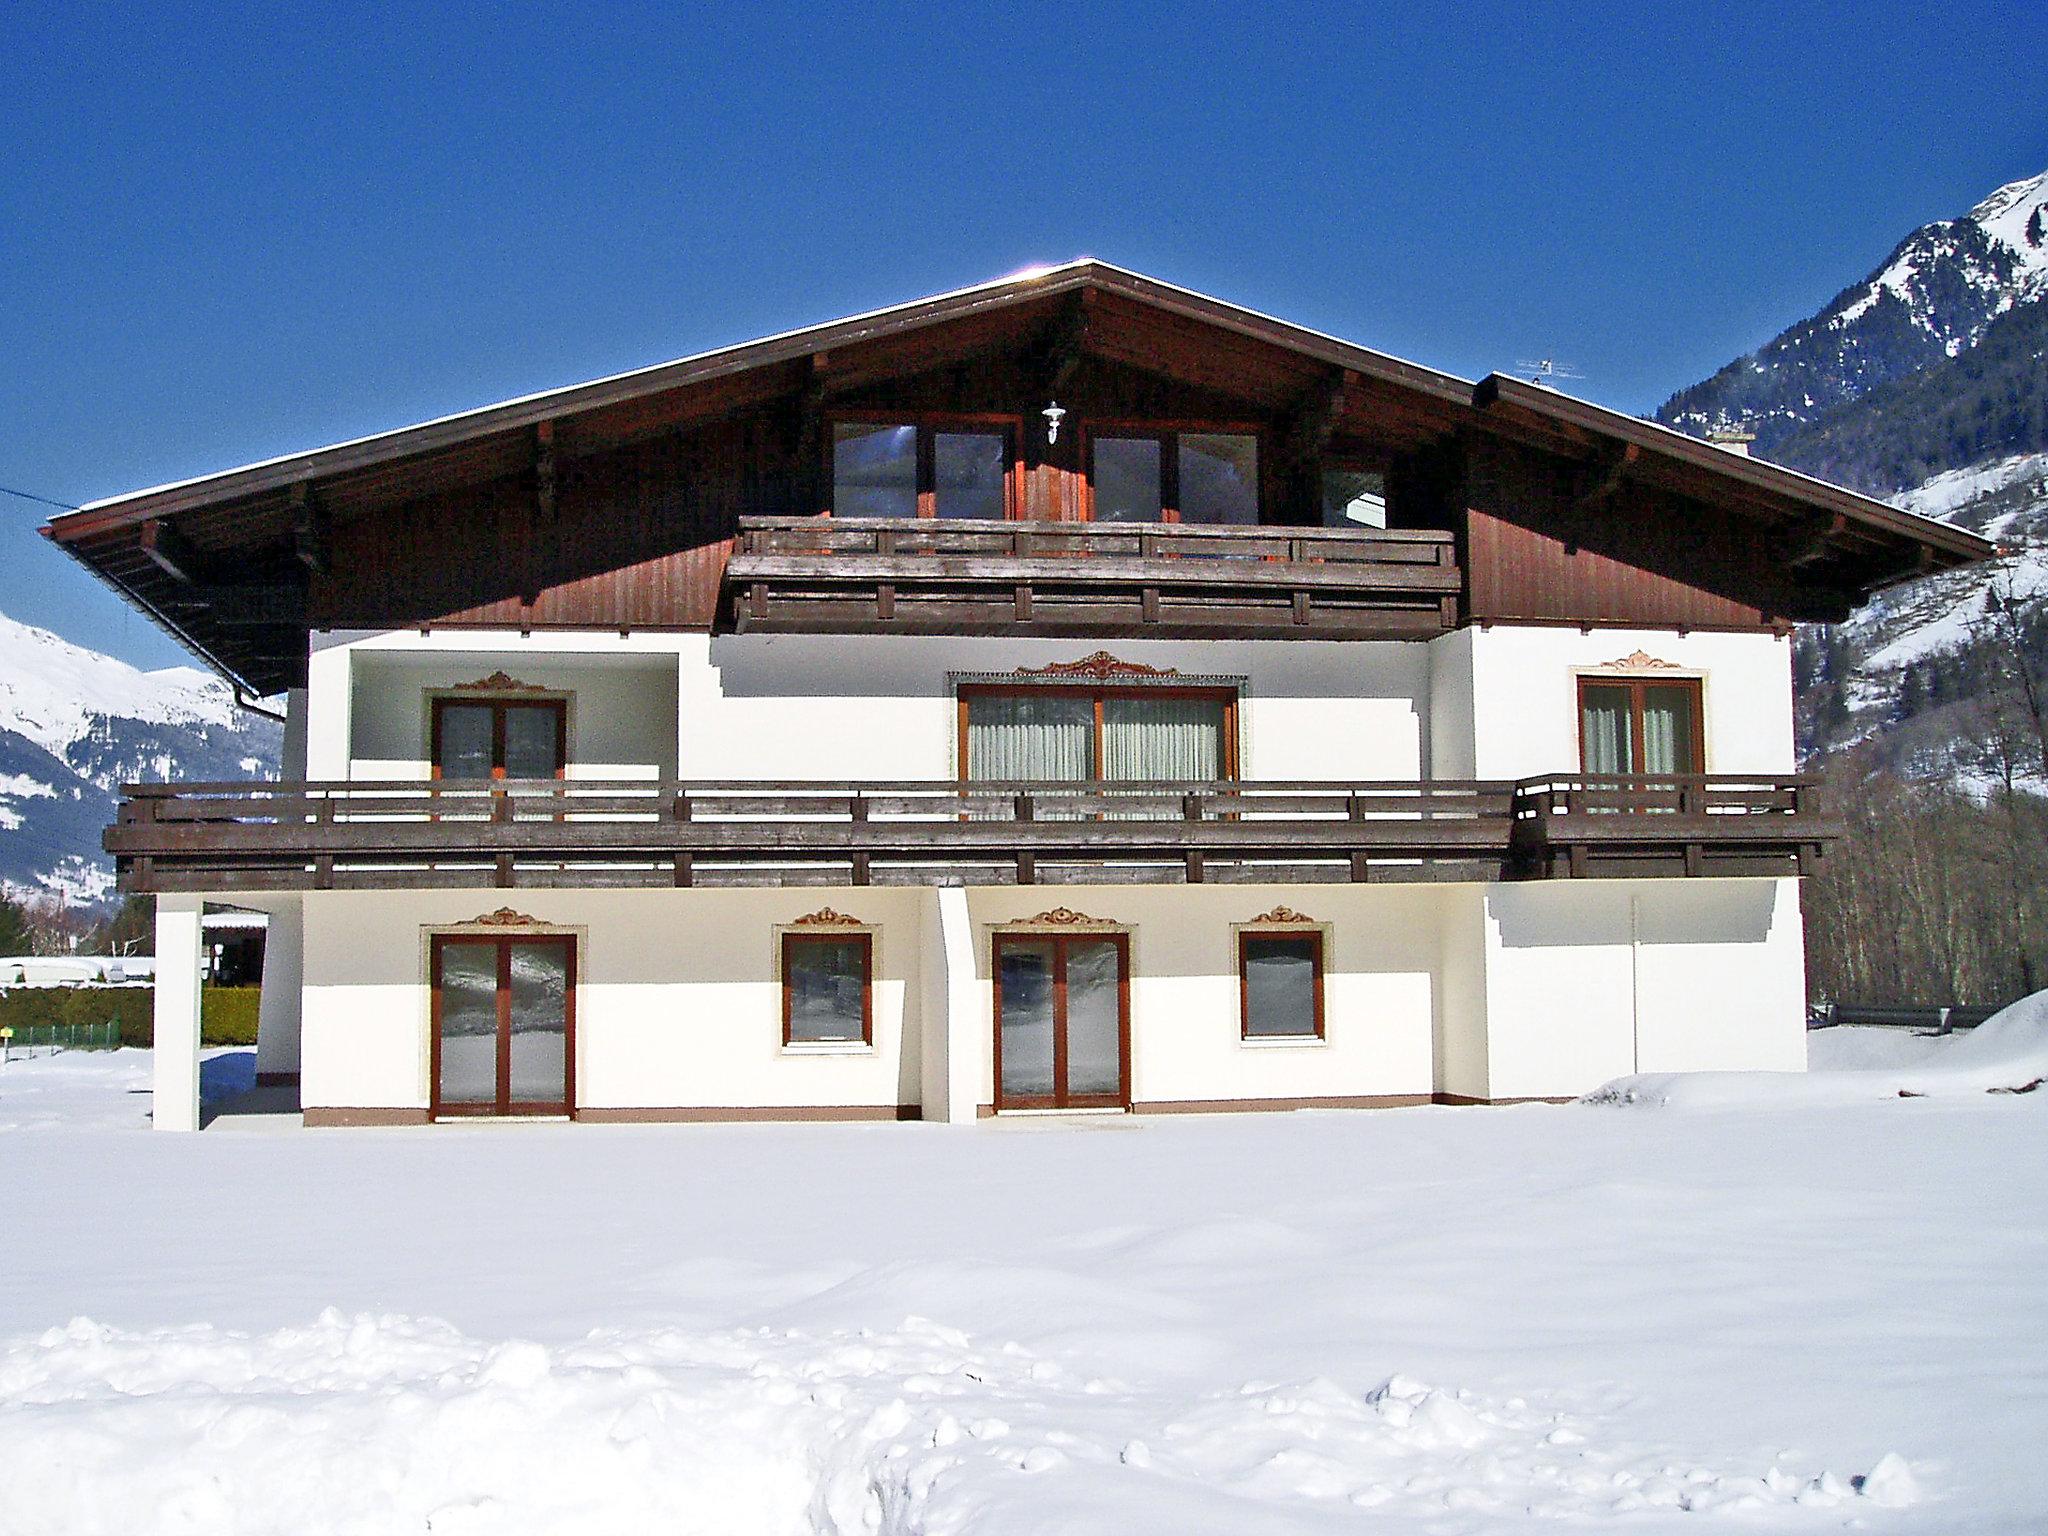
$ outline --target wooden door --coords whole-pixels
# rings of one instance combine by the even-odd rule
[[[483,1115],[567,1115],[573,1107],[575,967],[574,940],[567,935],[464,935],[437,935],[431,942],[432,1033],[431,1052],[432,1112],[436,1117]]]
[[[995,938],[995,1073],[997,1110],[1029,1108],[1128,1108],[1129,1099],[1128,941],[1124,934],[1007,933]]]

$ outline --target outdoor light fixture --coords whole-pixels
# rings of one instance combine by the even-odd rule
[[[1056,443],[1061,422],[1067,413],[1065,409],[1059,406],[1056,401],[1051,401],[1042,413],[1047,423],[1047,441],[1048,445]]]

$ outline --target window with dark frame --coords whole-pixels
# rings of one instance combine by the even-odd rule
[[[1593,774],[1646,775],[1685,775],[1705,772],[1701,681],[1696,678],[1615,678],[1586,676],[1579,679],[1581,771]]]
[[[1324,1037],[1324,935],[1320,929],[1279,930],[1243,929],[1238,936],[1242,1037],[1246,1040],[1319,1039]]]
[[[832,423],[830,455],[831,495],[829,511],[838,518],[932,518],[1002,520],[1013,515],[1016,424],[1008,418],[935,418],[919,420],[841,419]]]
[[[1257,434],[1240,430],[1190,430],[1107,424],[1089,430],[1089,515],[1098,522],[1177,522],[1206,525],[1256,525],[1260,520],[1259,440]]]
[[[566,766],[566,699],[445,697],[432,700],[430,753],[432,776],[449,779],[545,779],[562,777]]]
[[[1231,779],[1237,777],[1237,692],[1229,687],[1102,687],[1074,684],[964,684],[960,689],[959,754],[962,776],[971,780],[1122,781]]]
[[[872,1045],[872,933],[834,933],[786,933],[782,936],[781,967],[784,1045]]]

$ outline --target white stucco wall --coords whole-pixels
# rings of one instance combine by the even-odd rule
[[[308,699],[309,772],[315,777],[419,777],[427,772],[428,696],[497,671],[570,696],[570,776],[711,779],[946,779],[957,775],[958,722],[955,674],[1003,674],[1081,658],[1100,648],[1096,642],[863,636],[720,637],[680,634],[441,630],[317,636]],[[1242,683],[1239,723],[1240,770],[1250,778],[1413,779],[1423,775],[1430,663],[1427,647],[1395,643],[1131,641],[1111,647],[1120,660]]]
[[[1509,779],[1578,769],[1579,763],[1577,679],[1589,673],[1700,678],[1701,682],[1707,770],[1716,773],[1787,773],[1795,770],[1790,639],[1768,634],[1669,631],[1498,625],[1468,628],[1431,643],[1433,757],[1438,777],[1471,776]],[[1637,672],[1612,665],[1639,652],[1669,666]]]
[[[992,936],[1002,927],[1061,905],[1129,929],[1132,1096],[1134,1103],[1426,1095],[1431,1092],[1438,891],[1430,886],[1104,887],[970,890],[977,973],[975,1052],[980,1104],[994,1102]],[[1325,956],[1325,1038],[1321,1043],[1243,1041],[1235,927],[1283,904],[1328,927]]]
[[[1575,1096],[1628,1073],[1703,1070],[1803,1070],[1805,1057],[1803,946],[1795,878],[1547,881],[1454,889],[1446,934],[1476,916],[1482,926],[1478,1007],[1484,1018],[1483,1092],[1446,1085],[1445,1091],[1497,1099]],[[1468,955],[1447,992],[1461,998],[1470,983]]]
[[[522,891],[505,895],[524,915],[578,932],[577,1070],[578,1107],[890,1106],[919,1103],[917,931],[919,891],[746,890],[742,891]],[[306,896],[302,1103],[316,1107],[424,1107],[428,1102],[429,1021],[426,961],[428,931],[469,921],[501,904],[496,892],[332,892]],[[783,1047],[776,928],[828,903],[876,926],[873,1046]]]

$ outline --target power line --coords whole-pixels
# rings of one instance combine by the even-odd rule
[[[76,511],[83,510],[80,506],[40,495],[0,485],[0,493],[43,504],[65,511]]]

